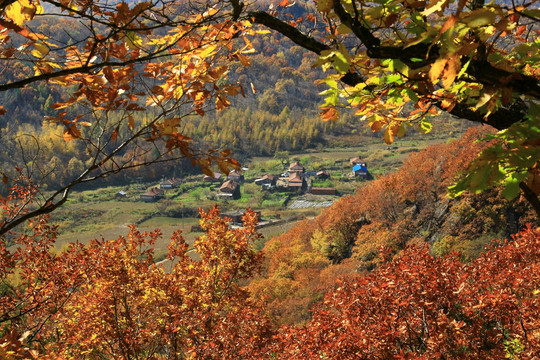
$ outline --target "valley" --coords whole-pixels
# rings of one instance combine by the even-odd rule
[[[265,239],[254,246],[261,250],[266,240],[285,232],[298,220],[319,215],[321,210],[343,196],[351,195],[368,180],[354,179],[349,159],[360,156],[366,161],[369,171],[375,178],[397,170],[409,155],[429,145],[447,142],[448,138],[440,137],[411,136],[398,140],[395,146],[388,146],[372,138],[364,137],[366,145],[320,150],[291,154],[286,162],[272,157],[256,157],[243,164],[245,181],[240,185],[240,198],[233,200],[215,199],[226,176],[216,182],[205,182],[202,175],[191,175],[181,179],[181,184],[173,189],[165,189],[163,197],[154,202],[142,202],[139,196],[149,189],[159,187],[159,181],[147,182],[139,178],[139,182],[126,185],[105,186],[90,190],[74,191],[67,203],[52,215],[53,223],[59,225],[60,233],[56,244],[57,250],[73,240],[85,243],[94,238],[112,239],[127,233],[130,225],[136,225],[140,231],[149,231],[159,228],[164,234],[156,244],[157,259],[165,257],[166,247],[173,232],[180,229],[190,244],[203,232],[190,230],[199,223],[198,208],[208,209],[217,203],[223,213],[250,208],[261,212],[262,220],[268,222],[279,220],[284,222],[277,225],[268,224],[260,230]],[[307,193],[307,189],[299,193],[275,189],[264,191],[254,180],[268,174],[273,174],[277,177],[286,171],[291,161],[298,161],[305,166],[306,172],[327,171],[330,177],[326,180],[319,180],[312,176],[309,187],[321,185],[334,187],[340,195],[314,195]],[[307,202],[305,206],[293,205],[302,201]],[[119,194],[125,192],[125,197]]]

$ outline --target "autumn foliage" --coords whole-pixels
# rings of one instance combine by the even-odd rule
[[[540,349],[540,229],[528,227],[501,246],[497,243],[474,260],[464,261],[457,252],[434,257],[428,244],[407,246],[400,252],[388,247],[379,248],[377,268],[365,272],[355,257],[358,231],[369,225],[367,218],[357,219],[363,208],[356,197],[348,197],[309,224],[306,220],[287,235],[268,242],[265,261],[251,244],[261,236],[256,231],[256,215],[248,211],[241,229],[232,229],[216,208],[201,213],[201,225],[206,233],[190,247],[178,232],[172,237],[166,263],[156,262],[153,255],[153,245],[160,232],[142,233],[132,226],[127,235],[114,240],[97,239],[86,245],[75,243],[59,253],[53,248],[58,229],[42,217],[31,222],[25,232],[1,238],[0,357],[10,359],[32,358],[41,359],[83,358],[88,359],[310,359],[324,357],[331,359],[452,359],[507,358],[534,359]],[[382,229],[381,233],[373,231],[373,236],[394,242],[392,230]],[[277,322],[302,322],[302,327],[278,326]],[[248,287],[241,286],[261,272]],[[13,191],[25,192],[21,186]]]
[[[299,223],[287,233],[269,240],[264,250],[266,254],[264,272],[250,283],[249,287],[256,297],[265,299],[268,309],[283,323],[302,324],[311,317],[311,309],[335,284],[336,278],[360,272],[369,272],[385,261],[380,254],[380,246],[390,249],[389,258],[397,254],[408,245],[431,243],[433,255],[442,255],[454,251],[459,252],[462,260],[469,260],[478,256],[489,242],[495,239],[501,241],[523,228],[527,222],[534,221],[534,216],[524,200],[507,201],[497,189],[479,195],[469,194],[453,200],[447,197],[447,187],[454,181],[457,172],[464,170],[467,165],[486,144],[475,142],[483,133],[477,128],[473,128],[461,139],[450,143],[433,146],[409,156],[400,170],[365,184],[358,189],[355,195],[342,198],[316,218]]]
[[[191,251],[179,232],[174,235],[169,246],[168,261],[173,263],[170,271],[165,271],[164,266],[154,260],[152,246],[160,232],[140,233],[133,227],[128,235],[112,241],[96,240],[87,245],[73,244],[65,251],[55,255],[51,251],[57,230],[42,219],[32,225],[32,235],[17,238],[20,247],[12,254],[4,248],[1,265],[3,290],[0,305],[0,318],[5,329],[11,330],[0,343],[0,353],[7,357],[15,339],[14,334],[23,334],[34,350],[44,355],[39,358],[83,358],[88,359],[109,358],[182,359],[186,358],[229,359],[247,358],[270,339],[271,331],[269,322],[263,311],[249,300],[248,293],[239,286],[238,282],[251,276],[259,267],[261,256],[253,250],[251,242],[257,238],[254,213],[247,213],[243,229],[229,229],[228,222],[220,218],[217,208],[201,214],[201,224],[207,234],[197,240],[193,249],[200,259],[194,260],[190,255]],[[19,346],[17,351],[27,351]]]
[[[275,351],[284,359],[313,359],[322,356],[329,359],[518,359],[536,359],[540,349],[539,323],[540,315],[540,230],[528,228],[502,247],[488,251],[470,263],[462,263],[456,254],[436,258],[431,255],[427,246],[409,248],[390,264],[384,265],[370,274],[351,281],[340,282],[336,290],[326,295],[324,302],[316,310],[311,321],[303,328],[289,328],[282,330]]]

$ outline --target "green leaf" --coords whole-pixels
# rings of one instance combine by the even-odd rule
[[[503,196],[508,200],[511,200],[518,196],[520,189],[519,185],[521,181],[525,180],[528,175],[527,173],[512,173],[506,180],[504,185],[506,185],[502,191]]]
[[[129,48],[133,50],[139,49],[142,47],[143,43],[142,38],[136,33],[132,31],[130,31],[126,33],[126,43]]]
[[[470,27],[475,28],[492,24],[495,22],[497,15],[489,9],[485,8],[481,8],[473,11],[465,18],[461,20]]]
[[[406,88],[402,90],[406,95],[406,96],[410,98],[411,101],[417,102],[419,98],[415,92],[409,88]]]
[[[400,74],[394,74],[387,76],[384,78],[384,82],[388,84],[397,83],[401,84],[402,83],[402,79]]]

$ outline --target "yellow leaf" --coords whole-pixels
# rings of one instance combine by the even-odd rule
[[[219,11],[215,8],[210,8],[210,9],[203,13],[204,18],[205,17],[209,17],[214,15]]]
[[[348,26],[344,24],[340,24],[337,28],[337,32],[340,34],[348,34],[352,33],[352,31]]]
[[[49,53],[49,49],[45,44],[41,43],[34,43],[34,48],[40,52],[43,56],[45,56]]]
[[[386,144],[392,144],[394,141],[394,135],[391,128],[388,126],[385,130],[383,134],[383,138]]]
[[[475,106],[476,109],[478,109],[489,102],[493,96],[493,94],[487,92],[482,94],[478,102]]]
[[[430,81],[434,84],[435,84],[439,81],[438,80],[443,72],[445,67],[448,60],[447,58],[438,58],[435,62],[431,67],[429,73]]]
[[[318,11],[323,12],[330,12],[333,8],[334,5],[333,0],[318,0],[317,3],[317,7]]]
[[[461,66],[461,63],[458,55],[454,55],[449,58],[447,64],[446,70],[443,75],[442,84],[445,89],[448,89],[453,83],[456,77]]]
[[[474,28],[492,24],[494,24],[497,16],[494,12],[487,8],[482,8],[473,11],[465,18],[461,20],[470,27]]]
[[[174,91],[174,97],[175,99],[179,99],[183,96],[184,92],[182,87],[180,86],[178,86]]]
[[[428,16],[434,13],[435,12],[442,11],[445,6],[448,2],[448,0],[440,0],[431,6],[428,6],[428,8],[420,13],[424,16]]]
[[[142,47],[143,43],[142,38],[136,33],[132,31],[130,31],[126,33],[126,43],[129,48],[133,50],[139,49]]]
[[[39,51],[34,49],[34,50],[31,51],[31,55],[37,58],[40,58],[44,55]]]
[[[42,12],[42,6],[34,4],[28,0],[20,0],[8,5],[5,9],[5,14],[6,18],[10,20],[14,23],[19,26],[23,26],[24,22],[33,19],[36,13]]]
[[[5,8],[5,16],[9,19],[13,21],[16,25],[20,26],[24,25],[25,17],[22,12],[22,7],[20,3],[18,2],[14,2]]]

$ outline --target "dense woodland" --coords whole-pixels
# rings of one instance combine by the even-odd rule
[[[534,2],[432,1],[265,1],[246,3],[237,0],[140,2],[0,0],[0,175],[0,359],[447,359],[536,359],[540,351],[540,154],[539,12]],[[66,203],[73,188],[191,173],[241,168],[237,159],[332,146],[359,133],[374,134],[390,145],[396,138],[421,133],[448,133],[465,120],[475,124],[459,139],[412,154],[400,170],[361,184],[354,195],[344,197],[317,217],[299,222],[289,232],[265,241],[257,231],[257,215],[248,211],[242,228],[232,228],[217,207],[199,211],[204,234],[189,246],[179,230],[172,237],[166,254],[172,268],[166,270],[154,255],[160,230],[141,233],[134,225],[119,239],[98,238],[86,245],[76,241],[58,250],[54,247],[60,229],[50,222],[49,214]]]

